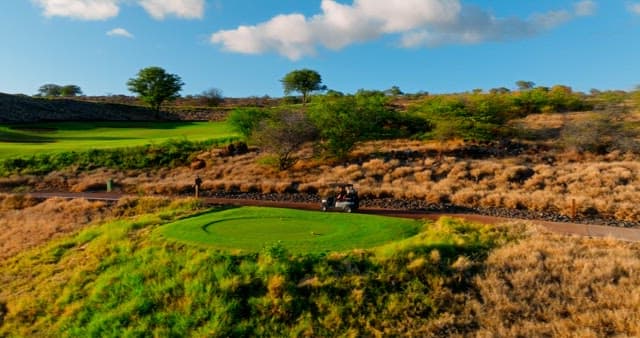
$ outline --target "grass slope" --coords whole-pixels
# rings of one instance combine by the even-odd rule
[[[302,253],[332,251],[340,251],[359,248],[367,248],[414,235],[419,231],[420,222],[409,220],[358,214],[326,213],[296,210],[253,207],[245,207],[212,212],[185,219],[162,227],[160,231],[163,236],[185,242],[203,244],[214,248],[257,252],[263,247],[278,243],[291,253]]]
[[[237,136],[226,122],[53,122],[47,123],[0,125],[0,160],[8,158],[47,152],[80,151],[92,149],[101,149],[137,146],[154,143],[161,143],[171,139],[185,138],[191,141],[199,141],[211,139],[222,139]]]
[[[451,220],[444,220],[422,229],[420,233],[388,247],[329,254],[291,254],[277,246],[249,254],[227,252],[204,246],[168,241],[153,235],[162,226],[199,209],[188,202],[175,202],[160,212],[120,220],[88,228],[74,235],[54,240],[46,245],[0,262],[0,336],[144,337],[149,336],[175,337],[194,336],[222,337],[241,336],[426,336],[468,331],[474,327],[467,315],[451,316],[465,312],[466,293],[470,287],[470,279],[479,272],[478,265],[491,249],[503,240],[505,234],[498,229]]]

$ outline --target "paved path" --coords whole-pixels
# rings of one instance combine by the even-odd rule
[[[610,237],[627,241],[640,242],[640,229],[634,228],[627,228],[597,225],[544,221],[540,220],[523,220],[541,225],[553,232],[562,234],[595,237]],[[480,223],[491,224],[503,223],[513,221],[517,221],[521,219],[515,219],[474,214],[439,213],[390,209],[362,208],[360,213],[419,219],[424,218],[434,220],[444,216],[457,217]],[[222,198],[202,198],[206,204],[215,205],[262,206],[271,207],[292,208],[306,210],[319,210],[319,205],[311,203],[291,202]],[[35,192],[28,195],[38,198],[50,198],[54,197],[67,198],[82,198],[90,200],[117,201],[123,197],[136,195],[125,195],[117,193],[85,193]]]

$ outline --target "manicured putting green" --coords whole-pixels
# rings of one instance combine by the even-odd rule
[[[204,245],[225,250],[257,251],[268,245],[279,243],[292,253],[313,253],[331,251],[341,251],[360,248],[368,248],[416,235],[422,225],[419,221],[361,214],[327,213],[286,209],[253,207],[243,207],[219,211],[214,211],[188,218],[163,226],[159,231],[163,237],[184,242]]]

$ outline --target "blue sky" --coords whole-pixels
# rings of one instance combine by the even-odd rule
[[[516,80],[529,80],[541,85],[565,84],[584,92],[592,88],[630,90],[640,83],[640,1],[612,0],[539,0],[535,1],[441,0],[127,0],[1,0],[0,8],[0,92],[35,94],[39,86],[46,83],[79,85],[86,95],[128,94],[125,82],[146,66],[159,66],[182,77],[185,84],[182,95],[197,94],[212,87],[220,88],[227,97],[262,96],[282,96],[281,78],[292,69],[309,68],[318,71],[329,88],[351,93],[362,88],[383,90],[396,85],[406,92],[426,91],[436,93],[468,91],[476,88],[513,87]]]

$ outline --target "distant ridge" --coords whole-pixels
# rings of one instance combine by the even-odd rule
[[[157,117],[154,111],[144,107],[112,103],[100,103],[66,99],[35,98],[24,95],[13,95],[0,93],[0,123],[17,123],[51,121],[74,121],[89,120],[98,121],[102,120],[109,121],[144,120],[169,119],[173,120],[180,119],[176,114],[161,112]]]

